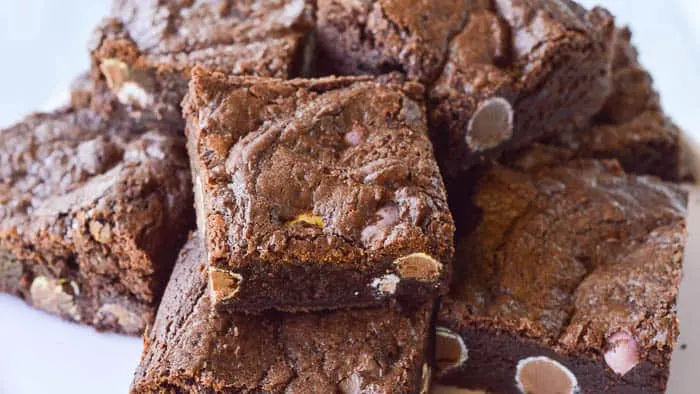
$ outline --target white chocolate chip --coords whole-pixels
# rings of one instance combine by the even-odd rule
[[[362,377],[358,373],[354,373],[343,380],[339,383],[339,389],[342,394],[358,394],[362,392]]]
[[[465,140],[468,147],[475,151],[481,151],[497,147],[503,142],[508,140],[512,137],[513,129],[514,112],[510,103],[505,99],[501,97],[493,97],[481,103],[469,122]]]
[[[75,321],[81,321],[81,316],[75,298],[76,293],[77,284],[71,281],[67,282],[64,280],[57,280],[38,275],[32,282],[30,289],[30,296],[32,305],[37,308],[52,314],[68,317]],[[63,286],[69,283],[70,289],[74,292],[73,294]]]
[[[462,336],[444,327],[436,327],[436,350],[435,359],[438,369],[439,376],[453,369],[458,368],[464,364],[468,359],[468,349]]]
[[[396,290],[401,279],[394,274],[388,274],[379,278],[375,278],[370,285],[375,289],[382,295],[391,295],[395,294]]]
[[[554,360],[544,356],[538,357],[531,357],[520,360],[517,365],[515,379],[517,386],[522,393],[553,394],[577,394],[579,390],[577,379],[573,373],[562,364]]]
[[[141,108],[145,108],[149,106],[153,103],[153,97],[139,84],[133,81],[126,81],[119,90],[116,91],[116,95],[120,102],[124,104],[130,104],[139,106]]]
[[[421,281],[433,281],[438,279],[442,271],[442,264],[430,256],[424,253],[415,253],[399,258],[394,261],[394,265],[399,276],[403,279],[411,279]]]
[[[118,59],[104,59],[100,65],[100,69],[106,80],[109,88],[113,90],[117,90],[121,88],[129,76],[129,69],[127,64]]]
[[[639,350],[637,342],[632,335],[625,332],[618,332],[607,339],[611,349],[605,353],[604,358],[608,366],[618,375],[623,376],[632,369],[639,363]]]
[[[114,92],[121,103],[135,105],[145,108],[153,103],[153,98],[137,80],[144,80],[138,72],[133,72],[126,63],[118,59],[104,59],[100,65],[100,68],[107,82],[108,87]]]
[[[204,198],[205,193],[201,179],[199,175],[195,174],[193,178],[194,188],[195,207],[198,231],[199,231],[202,238],[206,240],[206,234],[207,222],[206,218],[207,212],[205,203]]]

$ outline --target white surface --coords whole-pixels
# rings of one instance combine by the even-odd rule
[[[137,339],[95,333],[92,329],[63,322],[25,307],[22,303],[8,296],[0,295],[0,394],[126,393],[141,350],[141,342]],[[86,44],[94,25],[108,8],[108,0],[0,0],[0,87],[0,127],[18,120],[29,111],[56,104],[74,76],[89,65]],[[679,0],[687,9],[674,8],[672,1],[646,0],[609,0],[601,2],[616,12],[620,21],[631,25],[642,54],[642,61],[653,73],[667,110],[689,134],[700,140],[700,101],[697,96],[700,91],[700,59],[697,44],[700,40],[700,29],[691,21],[700,21],[700,3],[696,0]],[[692,339],[695,334],[700,334],[700,312],[691,314],[688,308],[695,307],[700,299],[700,286],[684,285],[681,296],[682,342],[689,345],[685,351],[676,351],[670,393],[675,394],[693,394],[698,391],[693,385],[700,356],[700,344]],[[687,263],[686,281],[700,284],[700,271],[694,258]],[[700,223],[695,223],[691,244],[700,244]],[[587,6],[600,2],[591,0],[582,0]]]

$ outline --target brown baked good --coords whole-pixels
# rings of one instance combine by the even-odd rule
[[[290,80],[247,77],[229,77],[197,68],[193,73],[189,94],[184,101],[189,149],[195,180],[199,227],[206,241],[208,268],[215,293],[214,302],[221,307],[250,312],[272,309],[292,311],[374,306],[393,298],[424,303],[447,290],[453,247],[454,226],[447,205],[444,187],[428,136],[420,86],[416,84],[380,84],[368,78],[334,78]]]
[[[601,109],[610,91],[611,44],[614,25],[610,14],[599,7],[589,12],[570,0],[535,0],[426,1],[378,0],[366,1],[338,0],[318,0],[317,25],[320,69],[328,73],[363,74],[376,75],[396,71],[427,85],[433,142],[444,170],[452,176],[477,164],[482,157],[495,157],[505,150],[515,149],[543,136],[562,130],[562,123],[573,129],[583,128],[591,117]]]
[[[614,161],[577,160],[556,167],[545,166],[523,171],[497,166],[487,170],[479,177],[474,190],[472,215],[479,219],[458,243],[455,262],[455,278],[449,296],[444,299],[437,320],[437,364],[440,368],[438,382],[447,385],[505,393],[532,392],[580,392],[584,393],[625,392],[663,393],[668,379],[671,354],[678,336],[676,301],[681,278],[683,254],[686,240],[686,195],[676,187],[649,177],[626,175]]]
[[[138,335],[151,321],[180,247],[194,221],[190,174],[184,147],[184,138],[164,129],[144,129],[129,118],[102,118],[90,110],[68,108],[53,113],[32,115],[0,133],[0,291],[16,295],[36,307],[70,320],[94,326],[99,329]]]
[[[122,103],[128,106],[130,114],[149,121],[163,121],[182,126],[180,103],[187,89],[187,81],[191,68],[198,64],[227,73],[246,75],[271,76],[284,78],[302,73],[307,65],[306,58],[313,44],[309,34],[312,27],[311,3],[304,0],[260,1],[251,0],[227,1],[172,1],[162,2],[127,0],[115,0],[109,15],[97,29],[90,46],[93,65],[93,76],[97,81],[110,87]]]
[[[163,299],[155,324],[145,339],[146,347],[132,387],[131,393],[175,392],[222,393],[353,393],[360,392],[383,393],[427,393],[430,374],[426,356],[429,352],[432,303],[411,310],[398,307],[310,314],[288,314],[273,312],[254,317],[237,314],[222,314],[212,310],[211,294],[207,287],[205,257],[201,240],[195,237],[184,248]]]
[[[627,172],[655,175],[670,181],[681,181],[689,175],[683,167],[683,153],[680,130],[664,113],[661,107],[658,94],[654,89],[652,76],[639,64],[636,48],[631,44],[631,32],[625,28],[617,30],[613,71],[614,90],[602,110],[595,117],[590,128],[582,132],[565,131],[546,141],[546,143],[570,150],[574,156],[604,159],[617,159]]]

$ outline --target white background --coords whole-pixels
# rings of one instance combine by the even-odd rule
[[[95,333],[92,329],[66,323],[25,307],[21,302],[0,294],[0,394],[126,393],[141,350],[140,339]],[[108,0],[0,0],[0,127],[13,123],[30,111],[49,108],[62,102],[71,78],[89,65],[86,44],[93,27],[110,6]],[[653,72],[666,109],[689,134],[700,140],[700,46],[700,22],[700,2],[696,0],[661,1],[657,0],[610,0],[606,1],[582,0],[588,6],[602,2],[618,15],[618,21],[632,25],[643,63]],[[700,283],[700,275],[693,260],[687,262],[686,282],[681,297],[682,343],[688,344],[688,350],[676,352],[670,393],[697,393],[698,389],[689,383],[697,379],[695,367],[700,361],[700,349],[693,345],[693,334],[700,334],[700,309],[696,314],[692,310],[700,299],[700,285],[688,286],[687,282]],[[700,231],[696,231],[697,236],[692,244],[700,244]]]

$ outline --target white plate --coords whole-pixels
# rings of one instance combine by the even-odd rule
[[[0,294],[0,394],[126,393],[142,347],[139,339],[96,333],[92,329],[67,323],[26,307],[22,302]],[[109,0],[0,0],[0,51],[2,58],[0,65],[0,127],[18,120],[31,110],[55,106],[61,102],[72,77],[89,65],[86,44],[93,27],[108,8]],[[642,61],[654,75],[666,109],[691,136],[700,141],[700,107],[696,95],[700,90],[700,58],[695,44],[700,36],[700,29],[692,30],[689,18],[700,17],[700,10],[696,7],[683,11],[671,1],[643,0],[609,0],[602,2],[617,14],[619,21],[630,24],[635,32],[635,40],[641,49]],[[693,338],[700,329],[700,269],[695,258],[686,262],[685,283],[681,293],[680,306],[682,335],[680,343],[687,344],[686,350],[677,351],[674,357],[671,394],[693,394],[699,391],[693,385],[700,356],[700,343]],[[691,249],[697,249],[700,244],[700,219],[691,225]],[[680,0],[690,6],[697,5],[696,0]],[[582,0],[588,6],[599,2],[592,0]],[[695,250],[688,255],[700,257],[700,250]]]

